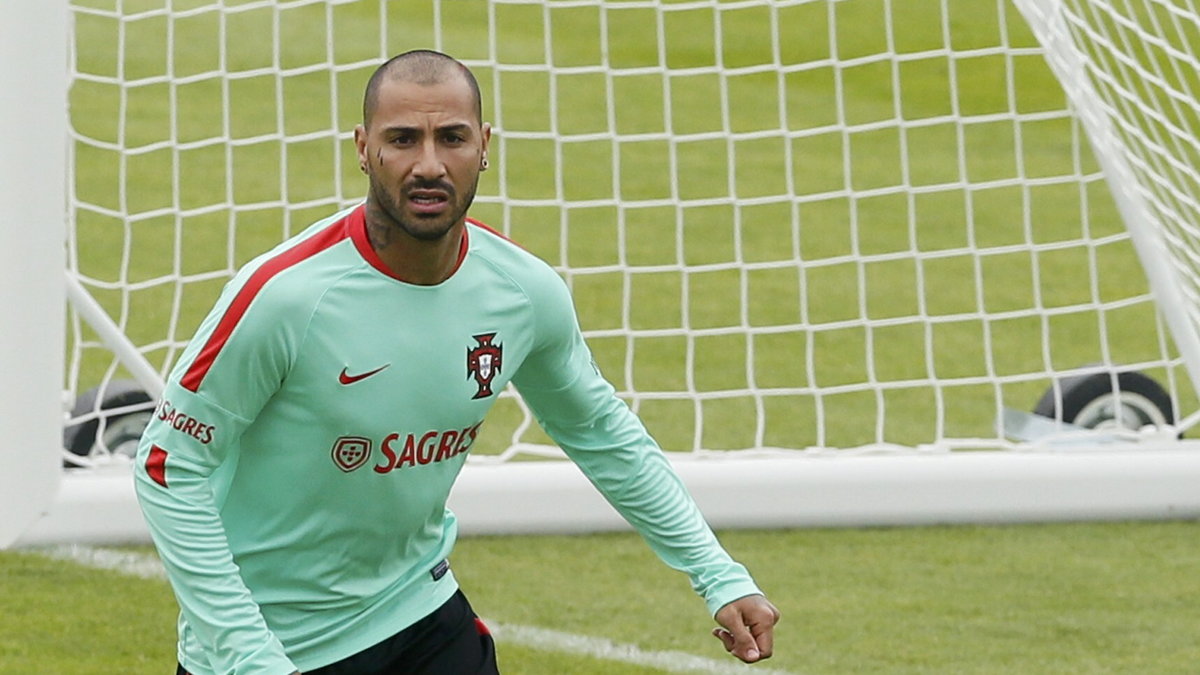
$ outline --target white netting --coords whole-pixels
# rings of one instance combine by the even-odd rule
[[[1085,137],[1033,34],[1009,2],[865,0],[694,2],[590,1],[120,2],[74,1],[72,240],[69,266],[156,371],[165,373],[233,270],[266,247],[364,193],[350,141],[366,77],[384,57],[418,46],[448,51],[475,69],[494,130],[492,160],[473,213],[556,265],[570,283],[598,362],[666,447],[677,450],[918,445],[964,439],[1003,444],[996,423],[1005,407],[1029,410],[1057,377],[1115,369],[1150,373],[1184,409],[1194,400],[1150,296],[1141,267]],[[1193,211],[1190,113],[1180,114],[1183,85],[1159,93],[1157,110],[1186,134],[1148,137],[1166,150],[1164,208]],[[80,393],[123,373],[92,330],[75,320],[67,386]],[[544,441],[509,393],[481,446],[491,453]],[[1165,48],[1158,79],[1191,83],[1190,61]],[[1150,30],[1172,23],[1191,44],[1194,20],[1159,2]],[[1092,57],[1113,73],[1128,67],[1097,51]],[[1181,250],[1196,234],[1182,228],[1168,234]],[[1115,19],[1117,34],[1119,47],[1131,32]]]
[[[1154,0],[1086,3],[1074,1],[1052,3],[1023,0],[1019,4],[1049,52],[1049,58],[1076,104],[1109,174],[1125,223],[1134,234],[1160,304],[1173,309],[1166,312],[1174,337],[1186,359],[1193,382],[1200,382],[1200,359],[1198,271],[1200,234],[1197,161],[1200,157],[1200,144],[1195,133],[1200,127],[1200,104],[1195,93],[1200,87],[1200,61],[1196,52],[1200,35],[1200,20],[1195,3]]]

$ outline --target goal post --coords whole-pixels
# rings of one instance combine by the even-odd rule
[[[1141,5],[1071,0],[1014,0],[1047,52],[1047,63],[1054,69],[1087,132],[1156,299],[1181,355],[1193,389],[1200,390],[1200,304],[1200,285],[1197,281],[1196,241],[1200,231],[1200,175],[1192,162],[1200,153],[1200,102],[1190,87],[1200,64],[1194,39],[1200,29],[1200,14],[1169,3],[1148,2]],[[1097,56],[1106,54],[1120,65],[1108,70]],[[1141,25],[1159,30],[1157,34],[1138,33],[1130,29]]]
[[[0,134],[4,139],[0,159],[0,211],[5,215],[0,231],[0,314],[3,318],[3,347],[0,351],[0,435],[5,445],[5,468],[0,473],[0,505],[0,549],[8,546],[48,510],[57,493],[61,472],[61,456],[47,450],[60,445],[62,413],[64,257],[67,114],[67,6],[65,1],[5,3],[0,28],[0,61],[7,65],[0,72]]]
[[[65,473],[57,510],[23,541],[137,537],[141,526],[128,482],[128,455],[165,376],[226,281],[251,257],[365,194],[351,142],[365,80],[382,60],[411,48],[436,48],[463,60],[478,76],[494,139],[472,214],[551,263],[569,284],[597,363],[667,451],[712,521],[721,527],[1197,516],[1200,502],[1186,486],[1200,477],[1200,455],[1186,439],[1199,418],[1200,224],[1198,113],[1200,28],[1194,10],[1154,0],[1138,4],[1090,0],[440,0],[138,1],[73,0],[71,29],[67,289]],[[466,533],[614,528],[613,513],[557,454],[513,390],[502,393],[452,498]]]

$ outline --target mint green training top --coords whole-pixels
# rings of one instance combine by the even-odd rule
[[[283,674],[327,665],[371,646],[430,614],[456,591],[457,583],[444,564],[457,535],[455,516],[446,508],[447,496],[497,395],[511,379],[545,430],[668,565],[686,572],[712,612],[734,599],[759,592],[747,572],[722,549],[652,438],[595,367],[578,326],[567,288],[551,267],[478,222],[468,221],[456,271],[435,287],[407,284],[392,276],[367,241],[362,205],[333,215],[246,265],[229,284],[176,365],[137,452],[136,492],[182,610],[179,623],[179,661],[194,675]]]

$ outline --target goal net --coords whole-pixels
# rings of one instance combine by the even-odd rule
[[[999,449],[1070,435],[1079,426],[1109,429],[1103,443],[1150,423],[1172,438],[1191,425],[1197,366],[1197,59],[1200,30],[1194,7],[1175,1],[941,0],[764,0],[651,2],[638,0],[336,1],[73,0],[70,106],[68,388],[74,401],[66,435],[68,464],[103,465],[125,455],[159,385],[224,284],[251,256],[365,194],[351,144],[366,78],[384,58],[414,47],[450,52],[475,70],[495,137],[473,213],[554,265],[572,287],[581,322],[601,368],[668,451],[749,457],[769,449],[831,451]],[[512,391],[504,394],[475,449],[483,456],[542,452],[549,444]]]

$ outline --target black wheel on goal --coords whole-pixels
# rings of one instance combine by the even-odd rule
[[[78,417],[98,411],[99,416],[64,428],[63,445],[71,454],[82,457],[91,457],[102,454],[132,458],[145,427],[153,415],[152,399],[136,382],[125,380],[115,380],[91,389],[78,396],[72,411],[72,417]],[[106,411],[126,409],[132,406],[136,408],[106,415]],[[68,460],[66,466],[73,466]]]
[[[1148,425],[1165,426],[1176,422],[1174,409],[1169,393],[1153,379],[1135,370],[1116,373],[1116,388],[1112,373],[1096,373],[1066,377],[1058,381],[1061,392],[1061,409],[1053,386],[1047,389],[1033,410],[1035,414],[1090,429],[1122,428],[1136,430]]]

